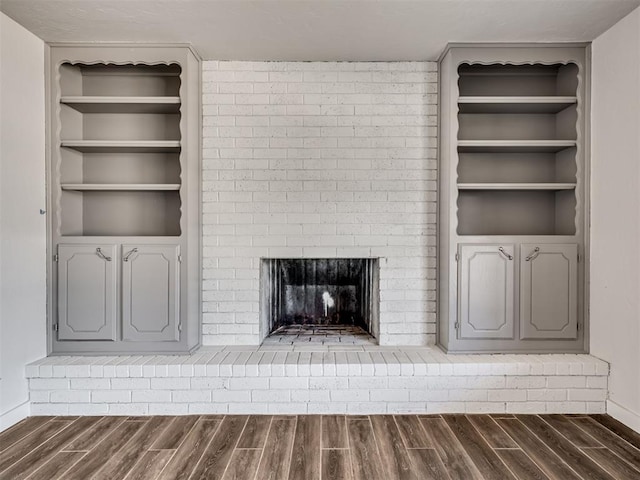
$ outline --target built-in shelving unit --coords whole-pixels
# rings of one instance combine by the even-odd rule
[[[200,343],[199,195],[201,102],[199,60],[188,46],[93,45],[57,45],[49,47],[50,113],[49,206],[52,255],[50,287],[50,346],[53,353],[179,353],[191,351]]]
[[[464,45],[447,49],[440,62],[440,157],[440,260],[439,340],[442,346],[450,352],[492,351],[496,352],[527,351],[531,352],[584,351],[584,336],[577,326],[584,322],[584,270],[577,257],[583,251],[585,230],[585,125],[587,70],[585,50],[582,46]]]
[[[575,202],[567,195],[559,194],[551,201],[552,192],[572,191],[576,189],[575,168],[577,84],[577,69],[573,64],[539,65],[488,65],[464,63],[458,67],[458,134],[457,149],[464,164],[458,178],[458,233],[462,235],[486,234],[486,225],[494,221],[496,215],[502,214],[499,231],[513,235],[540,233],[537,227],[532,229],[520,220],[524,216],[536,216],[543,219],[560,216],[564,221],[572,223],[575,216]],[[539,175],[534,172],[530,178],[520,172],[524,169],[535,169],[537,164],[550,161],[546,154],[556,155],[544,181],[539,181]],[[549,229],[545,234],[565,234],[571,231],[571,225],[545,221]],[[497,179],[486,178],[491,162],[499,162],[492,169]],[[494,204],[504,201],[509,202],[511,209],[500,208]],[[481,212],[490,217],[480,223],[476,217]],[[510,157],[513,153],[528,155],[527,159]],[[542,193],[537,195],[518,195],[518,191]],[[508,94],[495,96],[497,89]],[[509,179],[508,171],[519,178]],[[516,192],[510,198],[505,192]],[[483,175],[482,181],[473,177]],[[566,150],[571,151],[570,155],[562,154]],[[535,165],[526,166],[527,161]]]

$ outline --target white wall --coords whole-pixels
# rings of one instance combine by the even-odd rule
[[[637,9],[593,42],[592,136],[591,287],[591,353],[611,363],[609,413],[640,431],[640,9]]]
[[[435,62],[229,62],[206,61],[203,65],[203,243],[204,247],[203,320],[203,344],[259,344],[259,269],[261,257],[333,258],[346,257],[380,258],[380,344],[435,344],[435,277],[437,66]]]
[[[0,379],[0,431],[29,414],[28,389],[24,365],[46,355],[46,275],[45,271],[46,237],[45,217],[39,213],[39,208],[45,208],[45,175],[44,42],[0,12]]]

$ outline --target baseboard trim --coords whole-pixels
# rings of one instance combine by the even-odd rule
[[[606,403],[607,407],[607,414],[631,428],[640,434],[640,415],[608,399]]]
[[[31,402],[27,401],[12,409],[7,412],[0,415],[0,431],[3,431],[24,419],[30,416],[30,403]]]

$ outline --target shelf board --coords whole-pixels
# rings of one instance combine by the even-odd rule
[[[576,188],[576,183],[523,183],[519,182],[509,183],[458,183],[457,187],[460,190],[548,190],[552,191],[565,190],[572,190]]]
[[[180,140],[165,140],[143,141],[135,140],[131,141],[97,140],[64,140],[60,143],[62,147],[70,148],[85,153],[122,153],[126,152],[143,153],[176,153],[180,151]]]
[[[178,113],[181,105],[180,97],[174,96],[63,96],[59,102],[67,105],[82,113]]]
[[[61,184],[62,190],[73,191],[176,191],[180,189],[180,184],[81,184],[66,184]]]
[[[458,151],[467,153],[494,152],[499,153],[501,152],[508,153],[547,152],[554,153],[570,147],[576,147],[576,140],[458,140]]]
[[[459,112],[462,113],[556,113],[572,105],[577,103],[577,96],[462,96],[458,98]]]

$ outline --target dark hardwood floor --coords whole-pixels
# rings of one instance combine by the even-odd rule
[[[0,434],[0,480],[90,480],[194,479],[247,480],[321,480],[338,479],[361,480],[427,479],[464,480],[533,479],[640,480],[640,435],[606,415],[468,415],[282,416],[88,417],[30,417]]]

